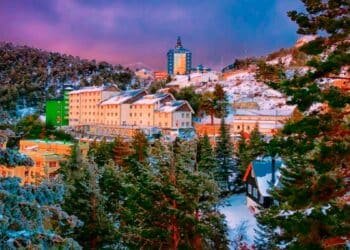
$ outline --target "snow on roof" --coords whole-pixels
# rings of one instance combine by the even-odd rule
[[[105,101],[102,102],[101,105],[117,104],[121,104],[127,101],[137,95],[143,92],[145,90],[141,89],[137,89],[135,90],[131,90],[120,92],[115,95],[111,97]]]
[[[265,158],[254,160],[252,163],[252,170],[254,173],[259,191],[263,196],[271,196],[268,192],[272,185],[271,180],[272,182],[272,161],[271,157],[263,157]],[[276,158],[275,163],[275,182],[272,186],[277,186],[281,183],[279,183],[280,173],[280,168],[284,165],[283,161],[279,158]]]
[[[273,109],[267,110],[249,109],[236,109],[235,111],[235,115],[238,116],[282,116],[291,117],[294,110],[294,108],[286,108],[282,109]]]
[[[195,72],[188,75],[177,75],[173,81],[167,84],[167,86],[178,86],[181,88],[194,85],[211,81],[217,82],[219,79],[218,72],[212,71],[201,73]]]
[[[133,103],[134,104],[153,104],[163,99],[168,96],[172,96],[170,94],[160,93],[155,93],[157,94],[152,94],[143,96],[142,98]]]
[[[102,90],[106,87],[102,86],[92,86],[90,87],[85,87],[78,90],[75,90],[68,93],[71,94],[77,94],[87,92],[102,91],[104,91]]]
[[[34,150],[38,149],[38,145],[33,145],[35,146],[30,146],[25,148],[25,150],[31,151]]]
[[[175,111],[182,106],[186,104],[190,108],[192,113],[194,113],[193,109],[192,108],[188,103],[187,101],[183,100],[176,100],[168,102],[166,104],[154,111],[159,112],[173,112]]]
[[[117,88],[115,89],[119,89],[116,87],[116,85],[111,84],[113,85],[108,85],[94,86],[84,87],[77,90],[71,91],[68,93],[69,95],[72,94],[77,94],[87,92],[103,91],[113,86]]]

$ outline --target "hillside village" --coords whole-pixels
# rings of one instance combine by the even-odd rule
[[[192,68],[192,52],[183,45],[180,37],[166,55],[167,71],[154,70],[144,67],[133,70],[119,65],[114,65],[7,43],[0,43],[0,191],[5,190],[0,198],[0,222],[4,222],[4,233],[0,232],[0,247],[50,249],[55,246],[64,249],[272,249],[346,249],[350,241],[348,213],[350,202],[349,99],[350,87],[350,69],[349,48],[349,35],[331,40],[305,31],[292,48],[283,48],[266,56],[237,59],[222,69],[214,70],[201,64]],[[31,220],[37,220],[40,230],[35,229]]]

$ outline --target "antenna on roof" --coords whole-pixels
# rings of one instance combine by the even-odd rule
[[[181,37],[179,36],[177,37],[176,48],[182,48],[182,46]]]

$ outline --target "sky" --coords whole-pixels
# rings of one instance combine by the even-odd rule
[[[154,70],[166,70],[166,52],[175,46],[177,36],[181,36],[183,46],[192,51],[193,66],[200,64],[218,69],[231,63],[237,58],[263,55],[281,48],[293,46],[298,36],[296,32],[296,26],[287,16],[286,11],[303,8],[300,0],[55,0],[0,0],[0,41],[12,42],[16,44],[27,45],[51,51],[59,52],[90,59],[128,66],[141,63]]]

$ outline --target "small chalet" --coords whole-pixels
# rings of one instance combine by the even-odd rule
[[[279,183],[280,169],[284,162],[279,158],[274,159],[270,157],[265,157],[254,160],[250,163],[248,167],[244,176],[244,182],[246,183],[246,187],[247,205],[253,212],[257,212],[260,207],[267,208],[273,204],[273,200],[269,192],[272,187],[276,187]]]

